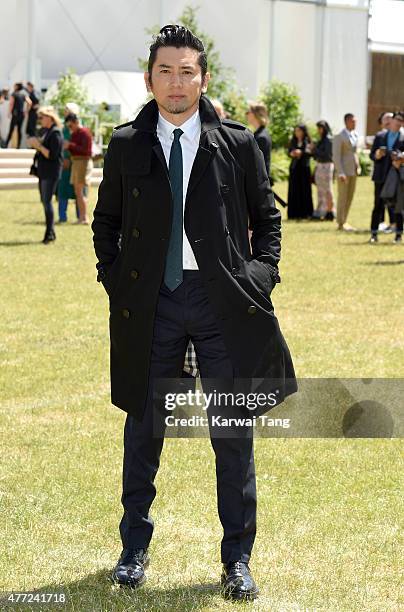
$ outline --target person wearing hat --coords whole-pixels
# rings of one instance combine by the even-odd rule
[[[63,159],[63,140],[61,130],[61,122],[53,107],[41,107],[38,112],[38,118],[43,129],[44,133],[41,138],[33,137],[28,140],[30,146],[37,150],[34,160],[35,173],[38,177],[39,181],[39,190],[42,203],[44,207],[46,227],[45,235],[42,243],[47,244],[56,239],[54,228],[54,214],[52,200],[55,193],[62,169]]]

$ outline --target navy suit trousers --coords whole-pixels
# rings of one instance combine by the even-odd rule
[[[157,437],[153,434],[155,416],[152,399],[153,378],[181,378],[186,350],[190,339],[194,344],[199,364],[202,382],[204,378],[211,379],[215,378],[232,379],[234,372],[198,271],[184,271],[184,281],[173,293],[163,284],[160,290],[154,325],[154,333],[150,366],[149,395],[143,420],[139,421],[127,414],[124,435],[123,486],[122,501],[124,512],[120,525],[121,538],[124,548],[147,548],[152,537],[153,525],[150,509],[156,494],[154,480],[159,467],[164,436]],[[239,428],[233,437],[211,437],[211,443],[215,454],[216,466],[218,514],[224,531],[221,547],[221,559],[223,563],[238,560],[249,561],[256,533],[256,490],[252,427]]]

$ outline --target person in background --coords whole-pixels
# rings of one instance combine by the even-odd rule
[[[28,112],[28,117],[26,129],[26,133],[28,137],[35,136],[36,132],[37,118],[37,112],[39,107],[40,95],[39,93],[35,91],[34,85],[30,82],[27,82],[26,89],[29,98],[31,102],[31,105]]]
[[[27,107],[29,112],[32,105],[30,98],[24,93],[24,89],[22,83],[16,83],[10,100],[9,112],[11,119],[10,127],[8,136],[6,140],[6,148],[8,146],[13,134],[15,128],[17,128],[18,135],[17,140],[17,148],[20,148],[22,137],[22,126],[26,112],[25,108]]]
[[[380,131],[387,130],[390,128],[390,122],[393,117],[394,113],[392,112],[384,112],[379,115],[378,120],[378,124],[380,128]]]
[[[217,99],[210,99],[210,101],[218,115],[220,119],[225,119],[227,116],[222,103]]]
[[[254,137],[263,155],[268,176],[270,178],[270,165],[271,159],[272,141],[267,129],[269,121],[268,112],[266,107],[263,103],[257,102],[250,102],[248,110],[246,112],[246,116],[249,123],[254,129]]]
[[[356,231],[354,227],[347,223],[347,219],[354,195],[355,191],[357,177],[360,172],[360,167],[357,153],[358,139],[358,135],[355,130],[357,122],[356,118],[351,112],[344,115],[345,128],[333,138],[333,159],[338,176],[338,187],[337,216],[338,230],[351,231]]]
[[[55,111],[52,107],[41,107],[38,112],[38,118],[44,131],[41,139],[32,136],[29,140],[29,145],[36,149],[37,174],[39,181],[39,191],[45,214],[46,229],[44,238],[42,242],[48,244],[56,239],[54,228],[54,215],[52,199],[57,187],[62,168],[63,158],[63,140],[61,132],[61,122]]]
[[[332,156],[332,148],[331,129],[327,121],[321,120],[316,123],[319,139],[313,148],[313,156],[316,161],[315,176],[315,183],[317,187],[318,197],[318,205],[312,217],[316,219],[334,220],[334,215],[333,210],[334,206],[334,202],[332,186],[334,167]]]
[[[307,219],[312,217],[313,211],[313,206],[311,186],[310,155],[311,156],[312,145],[311,140],[305,125],[302,124],[295,127],[293,135],[288,148],[288,153],[292,160],[290,166],[288,196],[288,219]]]
[[[389,160],[384,163],[389,167],[380,195],[381,200],[386,200],[387,204],[393,207],[395,218],[395,233],[394,244],[402,244],[403,223],[404,201],[404,132],[403,128],[404,122],[404,113],[395,113],[391,121],[389,130],[386,135],[387,149],[386,155],[382,155],[381,160],[388,156]],[[375,242],[373,232],[370,241]]]
[[[380,217],[378,226],[375,232],[373,232],[370,240],[371,244],[377,242],[377,230],[382,229],[384,233],[391,233],[395,221],[394,216],[394,207],[390,206],[387,207],[389,218],[389,225],[384,224],[385,209],[386,209],[385,203],[380,198],[380,193],[387,174],[383,178],[382,165],[378,163],[380,159],[376,159],[376,152],[380,146],[382,139],[383,141],[382,147],[386,146],[385,145],[383,136],[388,132],[394,114],[391,112],[382,112],[378,118],[378,124],[381,129],[376,135],[372,144],[370,155],[370,157],[374,163],[372,178],[374,182],[374,205],[372,213],[377,210],[380,212]],[[376,237],[376,240],[371,240],[375,233]],[[373,224],[377,221],[374,219]]]
[[[3,148],[5,147],[10,128],[9,105],[9,90],[5,88],[0,93],[0,147]]]
[[[75,200],[77,220],[79,217],[79,210],[76,199],[74,188],[70,181],[71,175],[71,155],[69,149],[64,149],[64,153],[63,168],[60,180],[58,186],[58,201],[59,223],[63,223],[67,222],[67,209],[69,200]],[[69,129],[66,124],[66,117],[71,114],[78,116],[80,111],[79,107],[75,102],[70,102],[66,104],[64,111],[65,122],[63,126],[63,138],[65,142],[69,142],[71,134]],[[84,192],[85,197],[87,195],[87,186]]]
[[[68,127],[71,133],[71,138],[70,142],[65,142],[64,148],[70,152],[72,161],[71,178],[70,180],[74,187],[77,203],[79,210],[79,218],[78,223],[88,225],[89,223],[87,210],[88,206],[88,199],[85,193],[85,186],[89,185],[91,174],[93,168],[92,157],[92,136],[90,130],[82,126],[78,117],[74,114],[69,114],[65,120]]]

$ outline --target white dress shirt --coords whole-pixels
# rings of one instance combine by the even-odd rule
[[[358,143],[358,136],[357,132],[353,131],[349,131],[347,128],[343,128],[345,133],[348,137],[353,147],[356,147]]]
[[[157,135],[162,147],[168,168],[171,148],[174,137],[173,133],[175,129],[179,128],[184,132],[181,136],[179,141],[182,147],[183,169],[183,212],[184,210],[189,180],[194,161],[199,145],[201,130],[201,123],[199,115],[199,109],[185,122],[179,126],[173,125],[159,114],[157,126]],[[183,269],[197,270],[198,266],[193,252],[183,227]]]

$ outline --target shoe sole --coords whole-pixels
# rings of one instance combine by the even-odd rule
[[[248,592],[244,592],[240,593],[235,590],[222,590],[222,594],[223,598],[227,600],[246,601],[251,601],[257,598],[259,594],[259,590],[255,591]]]
[[[228,600],[230,599],[239,601],[244,600],[248,601],[251,600],[255,600],[258,596],[260,592],[258,588],[254,591],[243,592],[239,592],[235,589],[226,589],[222,587],[225,581],[222,577],[221,579],[221,594],[223,598]]]

